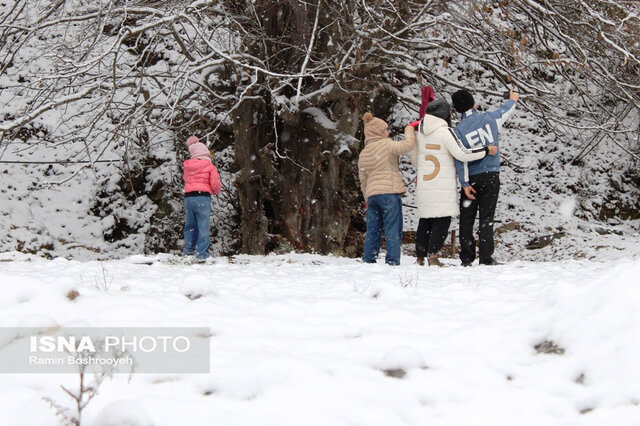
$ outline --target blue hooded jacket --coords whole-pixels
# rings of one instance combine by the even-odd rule
[[[462,187],[470,186],[469,176],[487,172],[499,172],[500,168],[500,147],[498,141],[499,130],[508,117],[512,114],[515,109],[515,100],[507,100],[501,107],[494,111],[482,113],[473,108],[463,113],[460,123],[454,129],[455,133],[465,146],[472,149],[489,145],[494,145],[498,147],[498,153],[495,155],[487,155],[483,159],[466,163],[455,160],[458,179]]]

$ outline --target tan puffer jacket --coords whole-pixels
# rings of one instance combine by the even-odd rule
[[[367,114],[365,114],[365,147],[360,154],[358,164],[361,189],[366,201],[371,196],[383,194],[403,194],[406,190],[398,168],[398,159],[399,155],[412,151],[416,142],[415,131],[412,126],[406,126],[405,131],[405,139],[401,141],[394,141],[388,138],[387,125],[383,120],[374,117],[367,122]]]

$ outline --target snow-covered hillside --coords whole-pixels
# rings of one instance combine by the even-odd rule
[[[610,262],[570,261],[544,263],[516,261],[506,266],[429,268],[419,267],[409,257],[401,267],[360,264],[357,260],[315,255],[245,256],[214,258],[204,265],[175,265],[173,256],[132,257],[120,260],[80,262],[59,258],[49,261],[12,252],[0,255],[0,322],[5,326],[139,326],[202,326],[210,328],[211,371],[210,375],[150,374],[117,375],[103,383],[83,414],[84,425],[382,425],[637,425],[640,417],[640,313],[639,260],[626,259]],[[75,391],[79,376],[50,374],[24,375],[1,374],[0,379],[0,425],[57,425],[56,413],[43,398],[75,412],[70,398],[59,385]]]
[[[609,205],[622,199],[630,206],[640,202],[634,199],[636,192],[623,182],[626,169],[617,169],[625,154],[618,147],[602,144],[585,160],[586,166],[571,165],[570,160],[575,149],[536,129],[540,126],[520,108],[500,135],[503,153],[502,184],[496,216],[497,256],[502,260],[612,259],[640,255],[640,219],[623,219],[602,214]],[[55,146],[24,144],[13,141],[4,152],[1,160],[18,163],[0,163],[0,226],[7,231],[0,236],[0,251],[21,251],[47,257],[63,256],[76,259],[108,259],[142,253],[158,205],[144,193],[127,201],[117,187],[123,165],[119,163],[97,163],[93,171],[84,164],[24,164],[20,162],[63,160],[66,154]],[[149,146],[150,156],[167,162],[151,173],[156,181],[168,188],[181,180],[176,156],[171,140]],[[213,229],[220,228],[220,236],[214,237],[213,254],[228,252],[229,244],[221,241],[231,236],[228,199],[223,201],[214,197]],[[227,150],[216,156],[226,191],[232,191],[234,176],[225,171],[233,156]],[[403,173],[409,191],[404,201],[407,206],[415,205],[413,194],[414,169],[405,163]],[[405,207],[405,231],[415,230],[418,222],[413,208]],[[118,221],[136,230],[107,242]],[[116,194],[99,202],[109,207],[111,214],[95,213],[102,190]],[[480,108],[493,109],[500,105],[500,99],[479,97]],[[174,239],[181,241],[181,223],[174,226]],[[167,199],[179,212],[181,198]],[[123,152],[115,148],[109,158],[120,159]],[[546,238],[550,244],[540,249],[537,243]],[[404,123],[412,119],[411,112],[403,112]],[[610,183],[617,179],[619,192]],[[455,218],[450,229],[458,229]],[[401,123],[397,117],[392,122]]]
[[[155,17],[177,12],[182,3],[162,4],[167,10],[136,9],[140,16],[128,22],[126,7],[107,19],[70,24],[58,19],[31,34],[28,29],[41,24],[37,19],[51,8],[62,16],[73,15],[74,3],[11,1],[1,4],[2,16],[14,24],[2,26],[8,40],[22,40],[2,45],[11,61],[3,63],[0,78],[0,117],[5,130],[0,141],[0,239],[0,252],[18,251],[50,258],[60,256],[76,259],[113,259],[136,254],[180,251],[182,222],[181,164],[186,154],[185,135],[196,132],[213,148],[223,183],[223,195],[214,199],[213,255],[237,253],[241,222],[265,212],[243,213],[238,192],[237,135],[233,136],[231,122],[240,120],[234,99],[243,89],[245,82],[200,69],[189,69],[194,60],[180,51],[186,45],[165,34],[116,41],[118,32],[149,29],[142,24],[161,25]],[[640,204],[636,133],[640,118],[626,98],[609,100],[596,84],[569,82],[566,74],[533,58],[523,69],[537,72],[542,80],[511,82],[523,93],[516,112],[499,138],[503,157],[502,184],[496,218],[498,257],[503,260],[613,259],[640,254]],[[405,125],[417,119],[421,85],[434,85],[437,99],[450,100],[450,95],[461,85],[474,92],[479,109],[490,110],[500,106],[505,76],[487,63],[442,47],[393,58],[399,74],[379,75],[381,85],[367,98],[353,88],[353,106],[319,120],[327,130],[360,109],[378,108],[382,119],[389,120],[395,138]],[[199,13],[202,31],[211,24],[216,29],[193,46],[203,61],[220,57],[219,47],[236,51],[224,36],[229,29],[221,20]],[[194,97],[183,112],[173,110],[182,103],[171,97],[185,86],[199,86],[229,81],[228,105],[207,106],[208,91]],[[265,155],[282,159],[286,133],[277,133],[279,119],[273,119],[275,133],[265,148]],[[109,82],[113,79],[106,63],[122,78],[122,88],[107,96],[91,76],[96,73]],[[611,121],[595,128],[588,99],[599,99],[599,106]],[[275,110],[286,110],[291,101],[279,90],[291,83],[273,83]],[[313,79],[324,88],[305,88],[303,95],[328,92],[333,80],[319,75]],[[405,164],[403,172],[409,191],[404,204],[413,205],[413,169]],[[331,144],[358,137],[355,126],[329,137]],[[414,209],[405,208],[405,231],[415,230],[417,222]],[[549,33],[544,45],[563,54],[567,49]],[[141,95],[150,96],[155,107],[149,111],[137,110]],[[45,109],[20,125],[14,123],[38,105]],[[363,47],[347,36],[343,50],[356,53]],[[356,178],[345,180],[347,193],[358,194]],[[196,2],[174,17],[180,20],[200,7]],[[57,80],[64,92],[39,92]],[[439,35],[429,29],[424,39],[440,43]],[[62,102],[68,91],[77,95],[78,102]],[[461,12],[476,9],[443,1]],[[77,1],[78,12],[97,6]],[[556,128],[553,135],[548,121],[570,123]],[[540,109],[538,91],[544,92],[546,109]],[[91,83],[66,75],[86,74]],[[377,11],[362,3],[371,19]],[[499,29],[507,17],[493,17]],[[180,75],[193,75],[193,82],[182,81]],[[372,35],[353,33],[367,42]],[[576,84],[590,95],[577,95]],[[523,36],[518,50],[530,44]],[[216,47],[208,43],[212,37],[222,44]],[[108,59],[114,42],[116,59]],[[183,34],[193,36],[198,24]],[[67,46],[77,46],[78,59]],[[434,20],[454,19],[446,13]],[[332,150],[313,156],[315,162]],[[281,230],[272,225],[276,241]],[[311,111],[320,112],[325,106],[318,104]],[[309,188],[305,201],[315,199]],[[279,193],[291,192],[291,188],[281,187]],[[144,63],[144,72],[133,71]],[[635,23],[634,12],[626,19]],[[618,134],[618,124],[627,130]],[[352,206],[356,212],[362,212],[361,206]],[[86,91],[94,83],[96,92]]]

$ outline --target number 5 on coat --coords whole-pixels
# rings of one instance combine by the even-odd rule
[[[438,160],[435,156],[431,155],[426,155],[425,158],[426,161],[431,161],[434,165],[434,171],[427,175],[423,175],[423,180],[428,181],[433,179],[437,176],[440,171],[440,164]],[[436,150],[440,150],[441,146],[437,144],[426,144],[426,149]]]

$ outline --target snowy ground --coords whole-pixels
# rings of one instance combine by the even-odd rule
[[[292,254],[282,256],[215,258],[203,265],[169,264],[170,256],[132,257],[121,260],[78,262],[59,258],[49,261],[12,252],[0,254],[0,323],[4,326],[205,326],[211,329],[211,375],[117,375],[103,383],[96,398],[88,404],[82,424],[95,425],[461,425],[640,425],[640,263],[638,256],[600,263],[586,260],[551,263],[514,261],[505,266],[432,268],[415,266],[414,259],[405,257],[403,266],[364,265],[352,259]],[[71,400],[59,386],[77,387],[77,376],[48,374],[0,375],[0,425],[54,425],[59,423],[43,396],[71,409]],[[66,296],[72,289],[80,293],[72,302]],[[545,342],[549,353],[540,352],[534,347]]]

